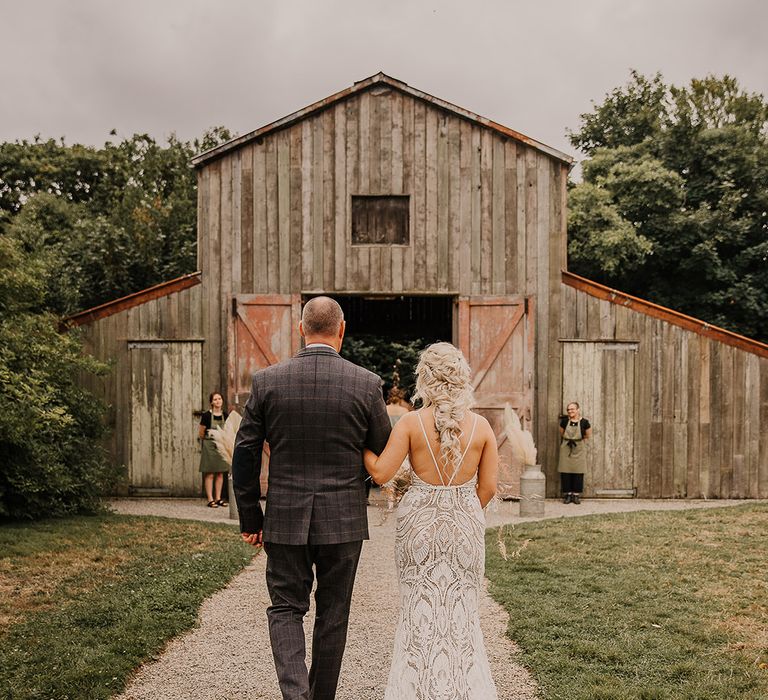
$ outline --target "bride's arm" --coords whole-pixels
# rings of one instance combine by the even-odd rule
[[[366,448],[364,452],[364,458],[365,468],[377,484],[383,484],[390,480],[399,469],[409,450],[409,431],[405,424],[405,417],[397,422],[382,453],[377,457],[375,453]]]
[[[495,495],[497,490],[498,476],[498,451],[496,437],[490,425],[485,420],[484,431],[485,440],[478,470],[477,494],[483,509],[488,504]]]

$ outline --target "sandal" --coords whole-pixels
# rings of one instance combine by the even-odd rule
[[[228,502],[221,499],[220,499],[216,501],[216,504],[221,507],[226,507],[229,505]]]
[[[215,508],[219,507],[217,502],[213,500],[212,500],[207,503],[207,507],[211,508]]]

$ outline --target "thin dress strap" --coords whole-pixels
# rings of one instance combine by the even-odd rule
[[[447,484],[445,482],[442,472],[436,459],[428,437],[420,414],[422,409],[416,412],[430,454],[441,482],[443,486],[450,485],[458,473],[472,441],[476,428],[478,417],[477,413],[475,415],[472,428],[469,439],[461,456],[460,460]]]
[[[454,473],[448,483],[449,486],[453,481],[453,480],[458,473],[469,449],[471,443],[474,435],[477,423],[478,417],[477,413],[475,415],[473,425],[469,438],[464,451],[458,464],[454,470]]]
[[[437,461],[434,454],[428,437],[420,414],[422,409],[418,409],[420,410],[416,412],[429,452],[431,456],[442,485],[446,485]]]

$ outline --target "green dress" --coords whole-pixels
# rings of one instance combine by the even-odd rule
[[[208,437],[210,431],[206,431],[206,436],[203,440],[199,472],[204,473],[209,473],[228,472],[230,468],[226,461],[222,458],[217,449],[213,438]],[[211,414],[211,431],[224,426],[225,420],[224,416],[215,416]]]

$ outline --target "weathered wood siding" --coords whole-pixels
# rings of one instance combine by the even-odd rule
[[[103,377],[83,377],[83,384],[108,405],[107,420],[108,434],[105,446],[114,462],[130,467],[132,426],[131,419],[132,372],[129,341],[149,340],[168,341],[203,341],[203,330],[201,313],[202,287],[198,285],[160,298],[151,300],[86,324],[74,331],[82,334],[86,351],[113,364],[112,369]],[[193,431],[198,420],[193,418],[193,411],[207,408],[207,394],[218,386],[203,383],[199,396],[193,405],[183,407]],[[164,386],[159,382],[149,382],[146,389],[157,394],[147,400],[158,400]],[[162,436],[166,440],[175,440],[177,436],[170,434]]]
[[[634,423],[634,483],[639,498],[768,498],[768,433],[763,427],[768,424],[768,357],[711,338],[563,284],[561,295],[560,337],[564,339],[636,341],[638,345],[634,365],[634,396],[631,409]],[[556,495],[558,481],[555,463],[547,465],[551,495]],[[602,415],[603,425],[594,427],[605,429],[613,416]]]
[[[564,406],[576,399],[593,426],[592,439],[587,442],[589,469],[585,476],[584,491],[585,496],[625,496],[634,494],[634,422],[632,414],[634,406],[634,384],[637,343],[603,340],[596,342],[568,340],[563,342],[563,360],[562,364],[563,382],[562,397]]]
[[[227,378],[227,342],[233,294],[361,293],[423,293],[469,295],[521,295],[535,300],[536,374],[534,428],[551,425],[547,418],[559,410],[560,372],[548,372],[549,364],[559,365],[558,323],[561,268],[565,266],[565,208],[567,165],[540,150],[390,87],[378,87],[356,94],[203,164],[199,171],[199,230],[198,267],[203,272],[204,385],[219,385]],[[410,195],[410,246],[351,246],[351,199],[353,195]],[[538,438],[542,445],[551,444],[555,435]],[[540,457],[548,462],[547,446]]]
[[[164,341],[133,341],[129,343],[131,372],[130,406],[131,410],[131,440],[128,479],[131,488],[161,490],[174,496],[199,494],[201,478],[199,472],[200,454],[194,409],[200,405],[201,385],[201,343],[197,341]]]

